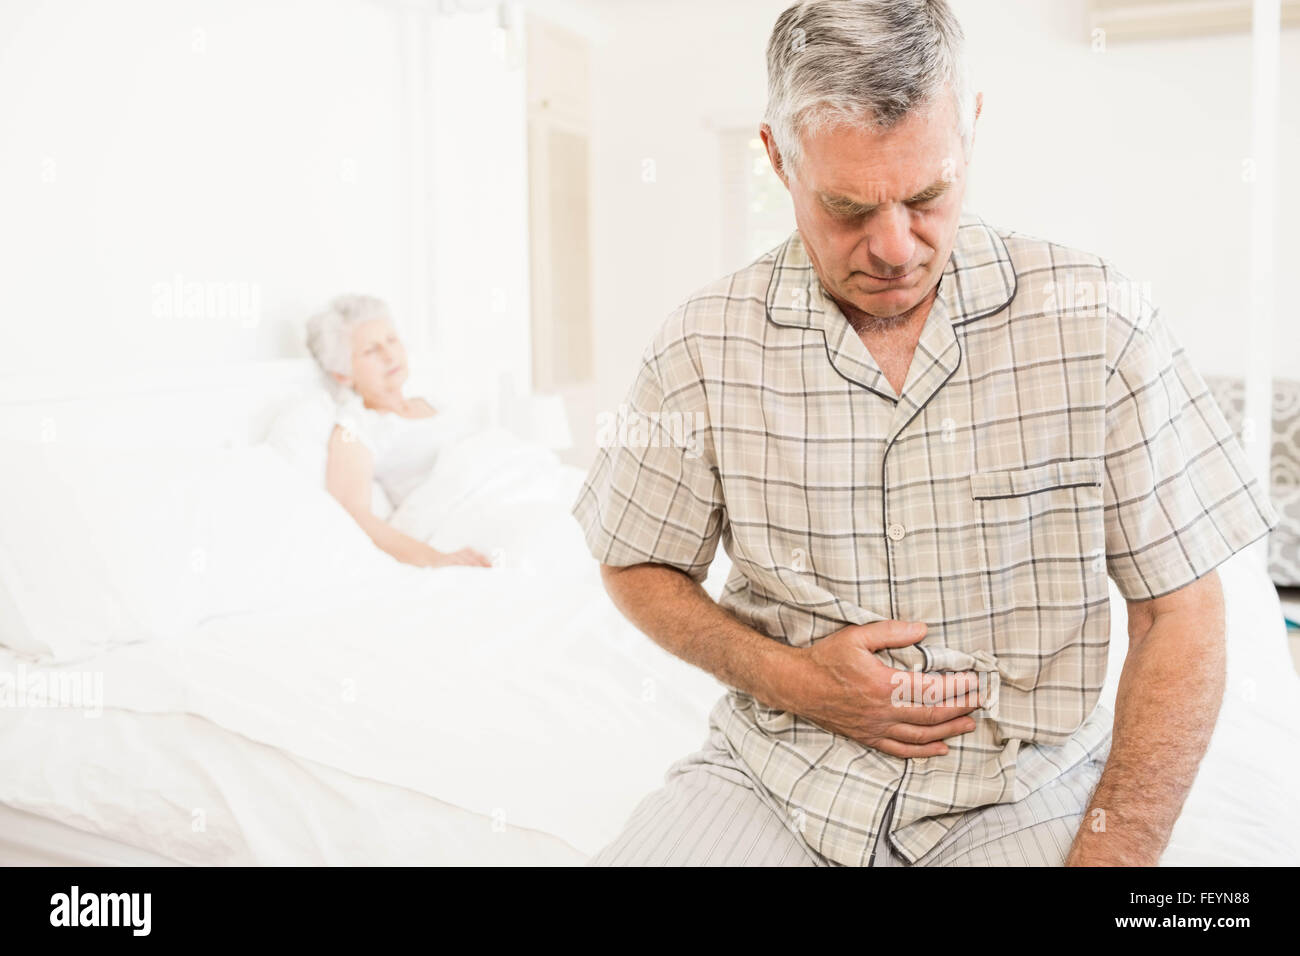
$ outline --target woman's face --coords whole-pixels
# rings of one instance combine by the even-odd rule
[[[352,374],[349,384],[363,399],[399,394],[409,375],[405,348],[392,325],[387,319],[376,319],[355,325],[352,331]]]

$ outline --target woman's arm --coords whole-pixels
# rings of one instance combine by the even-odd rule
[[[373,465],[370,451],[362,442],[348,438],[342,426],[336,426],[331,435],[328,447],[326,485],[330,494],[337,499],[378,547],[401,562],[422,567],[435,567],[457,564],[490,567],[490,561],[471,549],[464,549],[450,554],[441,552],[422,542],[399,531],[374,514],[371,508],[372,494]]]

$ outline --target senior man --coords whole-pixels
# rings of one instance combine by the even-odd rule
[[[1213,730],[1224,687],[1224,613],[1215,567],[1279,521],[1212,398],[1155,307],[1104,258],[987,224],[961,207],[980,104],[964,66],[961,29],[944,0],[816,0],[794,4],[778,18],[768,46],[769,106],[760,132],[772,164],[792,196],[798,230],[774,251],[689,297],[654,335],[626,400],[641,425],[599,451],[573,509],[616,606],[658,644],[725,683],[702,749],[676,762],[594,864],[947,865],[1155,865],[1165,847]],[[1130,641],[1113,714],[1098,702],[1106,671],[1109,628],[1107,573],[1127,600]],[[720,540],[733,569],[717,604],[701,586]]]

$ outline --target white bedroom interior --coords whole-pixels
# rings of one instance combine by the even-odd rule
[[[569,398],[573,423],[615,403],[646,336],[690,290],[742,261],[791,220],[777,205],[762,224],[736,220],[739,157],[763,107],[762,43],[781,1],[538,0],[503,18],[496,3],[348,3],[6,3],[0,111],[6,133],[0,189],[10,226],[0,234],[12,311],[26,320],[6,323],[0,370],[6,377],[302,357],[300,322],[339,288],[371,289],[390,301],[430,376],[495,408],[503,389],[528,393],[533,373],[529,262],[548,229],[586,228],[588,286],[556,294],[586,299],[590,355]],[[1107,254],[1150,285],[1203,371],[1240,376],[1248,366],[1244,336],[1220,336],[1223,318],[1241,310],[1249,231],[1251,54],[1249,33],[1115,41],[1097,50],[1085,0],[1051,4],[958,2],[985,100],[968,203],[991,221]],[[541,202],[541,118],[580,135],[557,141],[579,157],[586,142],[588,216],[528,229],[530,205]],[[1300,33],[1282,29],[1278,96],[1289,105],[1300,88]],[[1296,323],[1274,323],[1275,374],[1290,374],[1300,347]],[[1277,167],[1289,169],[1300,148],[1293,110],[1283,109],[1277,131]],[[1278,229],[1276,259],[1284,264],[1299,255],[1294,232]],[[570,41],[525,56],[526,39],[538,30]],[[575,426],[571,462],[588,460],[592,429]],[[1281,176],[1276,204],[1294,209],[1296,185]],[[491,370],[465,366],[465,353],[491,354]],[[1182,230],[1189,205],[1197,211],[1195,242]],[[566,199],[576,186],[549,182]]]

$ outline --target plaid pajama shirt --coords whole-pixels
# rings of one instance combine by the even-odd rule
[[[913,671],[978,671],[986,695],[973,732],[948,739],[947,755],[917,759],[893,758],[731,688],[710,715],[757,784],[794,819],[811,849],[840,864],[866,864],[892,795],[891,843],[907,862],[922,858],[970,808],[1018,801],[1109,746],[1110,713],[1096,706],[1106,673],[1109,620],[1107,574],[1130,601],[1154,598],[1186,586],[1273,528],[1279,520],[1217,406],[1158,311],[1136,285],[1098,256],[988,225],[967,211],[899,395],[821,284],[797,233],[754,263],[700,290],[674,311],[647,346],[614,435],[604,438],[573,508],[594,558],[615,567],[654,561],[703,580],[720,541],[734,564],[719,603],[739,620],[775,640],[802,648],[845,626],[892,618],[927,622],[927,636],[915,646],[876,652],[891,667]]]

